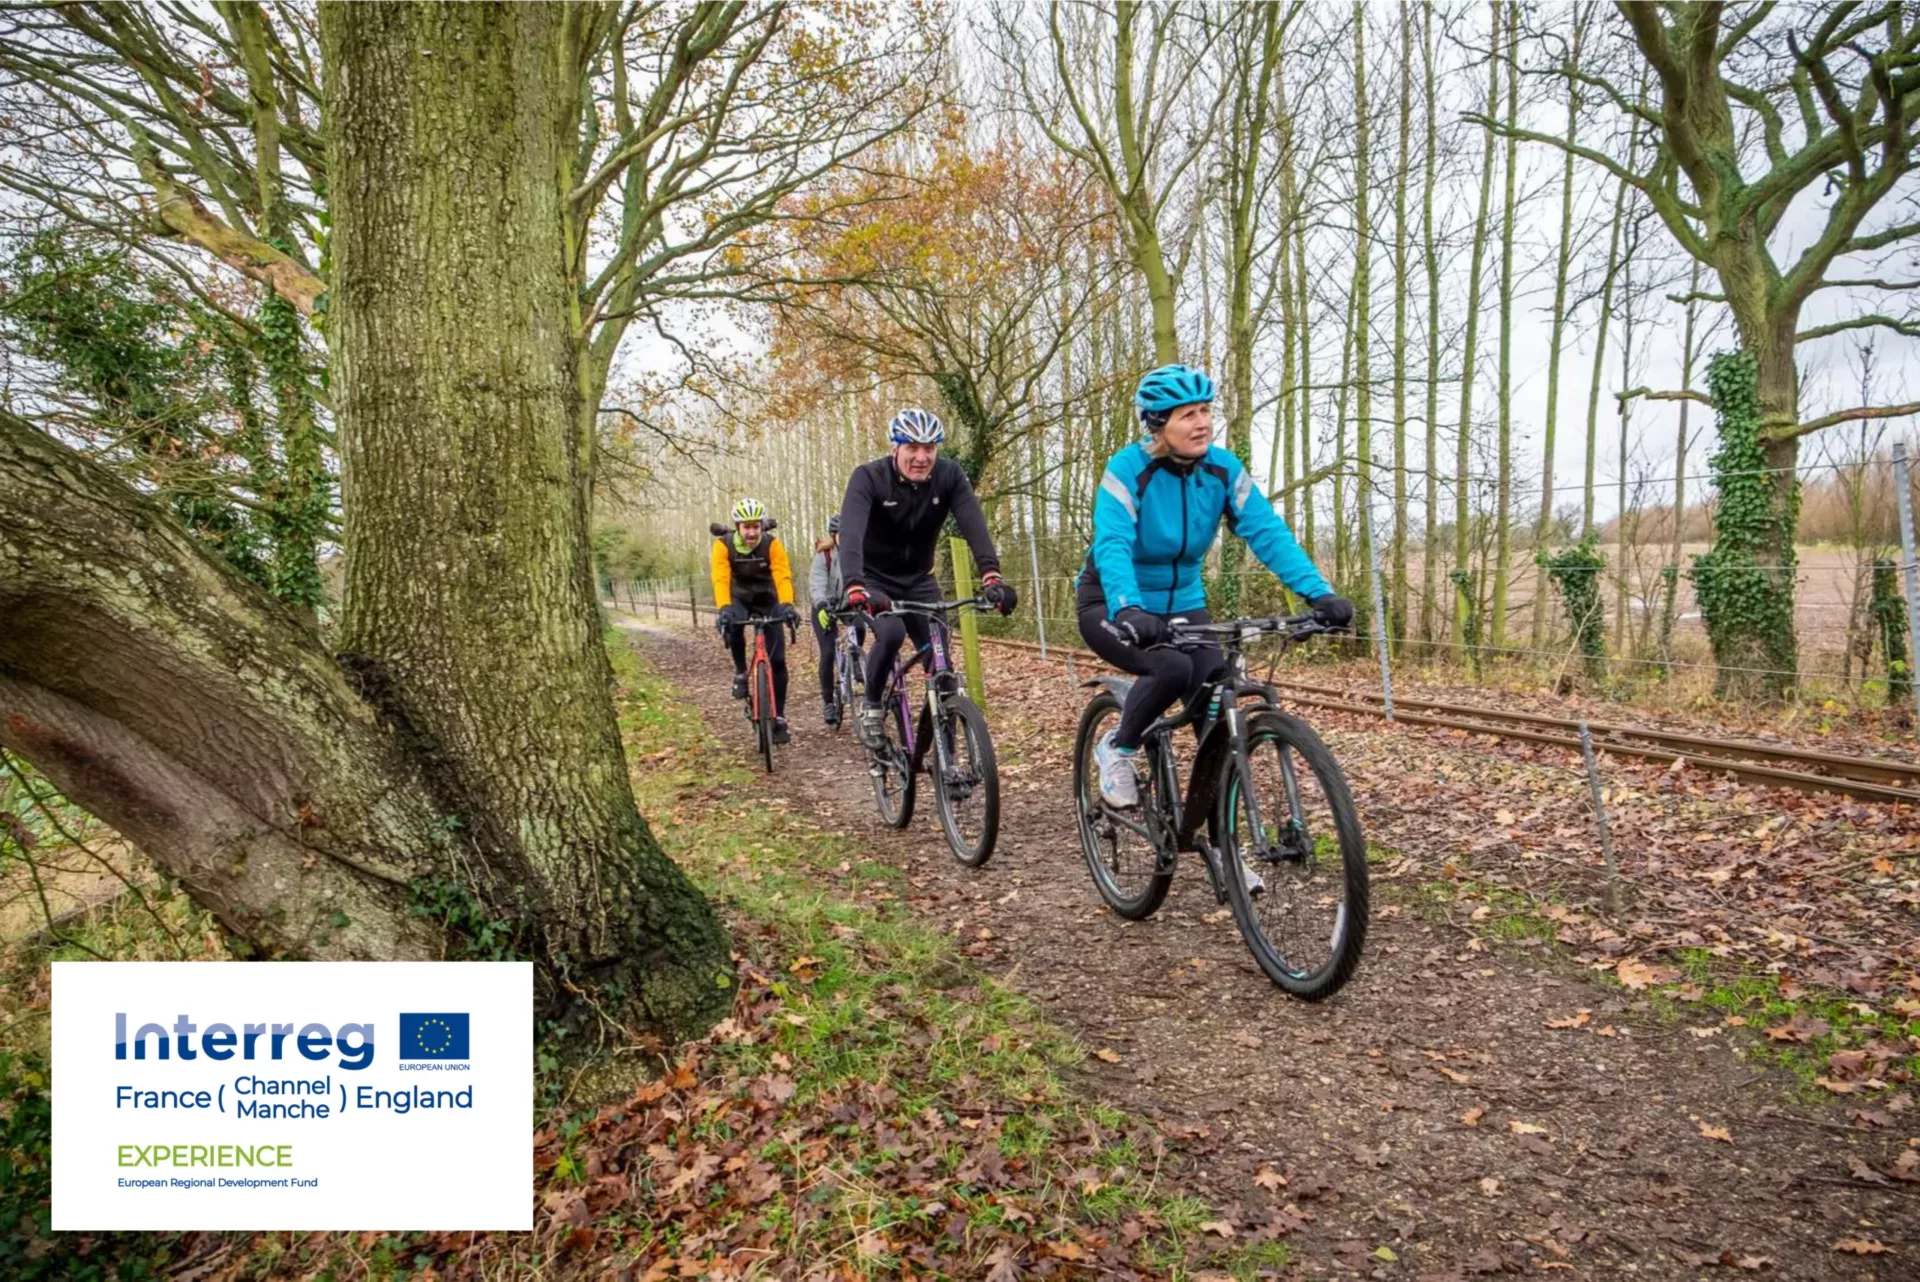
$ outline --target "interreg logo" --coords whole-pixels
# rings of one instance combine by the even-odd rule
[[[185,1013],[178,1016],[171,1029],[157,1022],[140,1023],[129,1039],[127,1013],[115,1013],[115,1060],[129,1060],[146,1061],[150,1043],[156,1060],[196,1061],[202,1057],[213,1061],[269,1059],[276,1062],[289,1058],[288,1043],[305,1060],[319,1062],[335,1056],[340,1068],[354,1072],[371,1066],[374,1056],[374,1026],[370,1023],[344,1023],[336,1030],[317,1022],[240,1022],[237,1032],[235,1025],[218,1021],[199,1028]],[[461,1046],[464,1055],[465,1039],[463,1022]]]
[[[467,1061],[470,1053],[470,1015],[466,1013],[400,1013],[400,1060]]]

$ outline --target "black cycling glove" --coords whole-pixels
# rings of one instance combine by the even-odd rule
[[[1333,593],[1328,593],[1313,599],[1310,603],[1313,613],[1326,625],[1333,628],[1341,628],[1350,625],[1354,617],[1354,607],[1351,601],[1344,597]]]
[[[1144,648],[1164,641],[1168,634],[1167,620],[1132,606],[1123,608],[1106,626],[1117,636],[1137,648]]]

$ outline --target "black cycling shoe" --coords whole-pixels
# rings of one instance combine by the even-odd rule
[[[777,745],[784,745],[790,742],[790,734],[787,722],[784,717],[776,717],[773,724],[772,736],[773,742]]]
[[[739,700],[747,699],[748,694],[748,680],[745,673],[736,673],[733,678],[732,689],[732,698]]]
[[[823,716],[824,724],[831,729],[839,726],[841,719],[841,712],[838,704],[830,701],[825,704]]]

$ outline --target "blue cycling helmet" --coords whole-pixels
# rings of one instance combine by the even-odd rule
[[[1179,407],[1196,403],[1210,403],[1214,398],[1214,383],[1203,370],[1182,364],[1171,364],[1154,369],[1143,377],[1133,398],[1143,421],[1157,427],[1166,421],[1166,416]]]
[[[898,413],[889,423],[889,438],[895,444],[938,444],[944,442],[946,435],[944,424],[938,417],[923,409],[909,408]]]

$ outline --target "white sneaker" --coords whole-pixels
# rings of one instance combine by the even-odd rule
[[[1266,888],[1263,878],[1242,861],[1238,867],[1249,898],[1257,897],[1264,894]]]
[[[1113,732],[1109,732],[1096,743],[1094,755],[1100,778],[1099,783],[1101,796],[1111,807],[1128,808],[1137,806],[1139,801],[1136,763],[1139,753],[1138,749],[1124,751],[1113,744]]]

